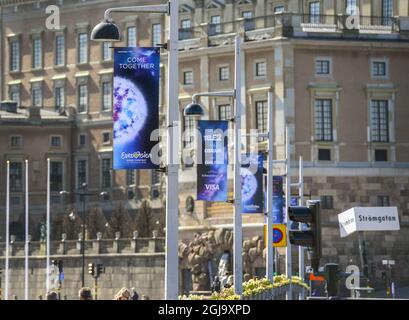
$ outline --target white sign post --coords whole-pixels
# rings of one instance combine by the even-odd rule
[[[400,230],[399,217],[397,207],[355,207],[339,214],[338,217],[341,237],[345,237],[356,231],[389,231]]]

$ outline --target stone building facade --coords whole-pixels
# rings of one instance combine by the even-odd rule
[[[383,258],[394,258],[397,262],[397,272],[401,282],[408,282],[407,265],[407,248],[409,217],[409,131],[406,125],[409,115],[406,103],[408,96],[409,5],[407,1],[379,1],[375,0],[335,1],[288,0],[244,1],[214,0],[194,1],[182,0],[180,4],[180,126],[182,131],[193,128],[195,123],[183,117],[183,109],[191,100],[193,93],[234,88],[234,36],[238,34],[245,40],[242,46],[242,92],[245,114],[242,118],[242,126],[248,132],[253,128],[265,132],[267,119],[267,92],[272,88],[274,95],[274,153],[277,160],[285,157],[285,126],[289,126],[293,183],[298,181],[298,158],[303,156],[306,198],[321,199],[323,204],[324,261],[337,261],[345,264],[358,259],[355,237],[343,239],[339,237],[337,213],[354,206],[398,206],[401,226],[400,232],[367,234],[367,244],[375,282],[379,279],[380,263]],[[56,1],[61,9],[61,30],[52,32],[44,28],[45,7],[54,1],[6,1],[2,3],[2,60],[1,99],[19,99],[19,105],[29,107],[35,104],[43,108],[55,110],[57,104],[74,109],[70,134],[70,149],[51,154],[62,157],[67,165],[63,185],[65,189],[77,190],[79,180],[85,179],[91,191],[108,190],[111,195],[111,204],[121,200],[135,210],[143,198],[151,198],[154,208],[162,208],[163,174],[143,170],[133,173],[107,171],[112,151],[111,138],[107,133],[111,130],[109,90],[99,90],[112,80],[112,59],[107,48],[88,39],[92,28],[101,19],[106,8],[121,5],[134,5],[136,1]],[[191,242],[194,232],[205,232],[208,227],[232,224],[231,204],[195,202],[195,210],[187,212],[185,204],[188,197],[195,197],[196,169],[182,162],[180,173],[180,236],[182,241]],[[165,41],[168,19],[160,15],[150,14],[133,15],[117,14],[113,17],[121,28],[125,40],[114,46],[135,45],[146,46]],[[24,137],[24,149],[17,150],[0,143],[5,160],[17,156],[21,160],[27,155],[39,163],[38,176],[45,177],[44,154],[53,152],[47,148],[38,154],[25,148],[37,141],[29,134]],[[226,119],[232,112],[232,101],[224,98],[201,98],[206,108],[204,119]],[[243,215],[245,235],[249,237],[262,234],[263,215]],[[18,135],[25,129],[13,123],[3,127],[7,116],[2,117],[0,130],[5,130],[5,136]],[[359,25],[352,29],[347,23],[348,15],[357,11],[346,6],[355,4],[360,12]],[[45,184],[38,184],[38,215],[44,207]],[[167,103],[164,89],[160,97],[161,119],[163,124]],[[163,50],[161,86],[166,84],[166,51]],[[0,184],[0,205],[4,208],[4,184]],[[284,168],[278,164],[274,169],[277,175],[284,174]],[[55,194],[55,200],[63,209],[67,204]],[[256,141],[260,150],[266,150],[266,141]],[[47,128],[47,135],[59,134],[54,128]],[[183,153],[193,153],[182,141]],[[21,52],[13,60],[11,52]],[[4,178],[5,172],[2,164],[0,174]],[[65,99],[56,100],[64,92]],[[41,38],[42,48],[39,55],[39,42]],[[143,5],[151,2],[139,1]]]

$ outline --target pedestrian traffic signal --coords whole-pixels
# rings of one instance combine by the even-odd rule
[[[322,249],[321,248],[321,232],[320,209],[320,201],[308,201],[306,206],[291,206],[288,208],[289,212],[289,219],[295,222],[301,223],[305,223],[309,225],[309,230],[290,230],[289,233],[290,243],[299,246],[307,247],[311,254],[311,265],[315,273],[318,272]]]
[[[88,273],[93,276],[95,275],[95,272],[94,263],[89,263],[88,266]]]

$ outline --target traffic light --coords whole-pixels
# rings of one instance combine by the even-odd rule
[[[96,267],[97,265],[97,270],[96,275],[98,278],[100,274],[105,273],[105,267],[101,264],[97,264]]]
[[[89,263],[88,266],[88,273],[93,276],[95,275],[95,272],[94,263]]]
[[[307,201],[307,206],[291,206],[288,208],[289,212],[289,219],[296,222],[309,224],[309,230],[289,230],[289,239],[291,244],[299,246],[308,247],[311,253],[311,265],[315,273],[318,272],[322,249],[321,248],[321,231],[320,208],[320,201]]]

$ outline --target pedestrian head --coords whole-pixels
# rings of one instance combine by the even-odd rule
[[[79,290],[79,299],[82,300],[93,300],[91,288],[87,287],[84,287]]]
[[[129,290],[125,287],[122,287],[115,296],[113,300],[130,300],[131,294]]]
[[[46,296],[46,300],[59,300],[58,297],[58,296],[57,292],[53,291],[48,291],[50,292],[47,292]]]

